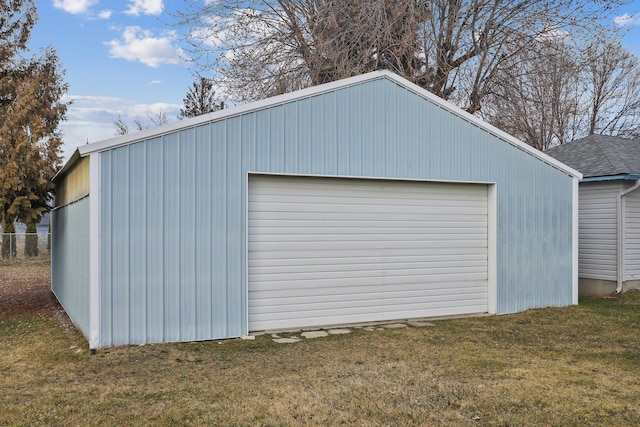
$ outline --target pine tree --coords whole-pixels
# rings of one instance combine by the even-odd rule
[[[179,118],[193,117],[221,110],[225,107],[223,102],[216,103],[215,92],[213,85],[213,80],[202,77],[200,79],[192,84],[183,100],[184,108],[180,110]]]
[[[57,128],[60,121],[64,119],[68,104],[59,102],[68,88],[62,79],[65,72],[60,68],[55,50],[47,48],[38,55],[28,58],[27,44],[30,32],[38,18],[33,0],[11,0],[0,3],[0,97],[0,220],[4,234],[2,257],[11,257],[9,246],[11,240],[6,234],[14,231],[14,224],[17,219],[26,224],[39,222],[48,205],[53,187],[51,180],[61,163],[61,136]]]

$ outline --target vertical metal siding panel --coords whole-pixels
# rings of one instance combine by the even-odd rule
[[[364,112],[361,130],[363,134],[363,151],[366,155],[362,166],[364,174],[368,176],[384,176],[385,171],[384,162],[384,149],[383,142],[384,134],[382,130],[384,126],[384,119],[380,120],[381,118],[376,113],[384,110],[384,105],[380,105],[380,88],[379,84],[363,85],[363,100],[362,107]]]
[[[113,298],[111,308],[112,312],[113,344],[130,344],[129,326],[131,320],[130,313],[130,294],[131,290],[130,271],[130,252],[129,239],[130,233],[129,210],[130,197],[129,172],[129,155],[130,145],[112,150],[112,169],[113,173],[112,180],[112,227],[111,231],[112,239],[112,276]]]
[[[212,195],[211,211],[212,233],[212,241],[213,247],[212,251],[213,275],[212,279],[214,290],[212,297],[212,315],[211,319],[213,332],[213,337],[227,337],[228,325],[227,298],[227,241],[228,237],[227,216],[227,147],[226,120],[211,124],[212,144],[211,162],[212,180],[210,184]]]
[[[377,148],[376,143],[377,142],[374,136],[375,132],[374,128],[378,124],[374,123],[373,110],[373,103],[377,104],[372,96],[372,90],[370,85],[361,85],[361,98],[359,108],[361,112],[359,127],[361,142],[361,153],[362,159],[360,167],[362,176],[375,176],[376,152]]]
[[[181,255],[180,250],[180,190],[179,186],[180,178],[180,155],[178,134],[171,134],[163,136],[163,167],[164,171],[163,180],[163,187],[164,191],[163,204],[164,216],[163,220],[164,240],[164,251],[163,255],[164,263],[163,273],[164,279],[163,287],[164,291],[164,339],[169,342],[180,340],[181,275],[180,266]]]
[[[412,95],[414,113],[412,126],[416,127],[416,159],[415,172],[411,177],[418,178],[422,176],[432,176],[433,172],[431,166],[430,156],[431,156],[429,140],[429,132],[431,128],[431,116],[426,112],[425,103],[421,101],[418,97]]]
[[[337,174],[340,175],[346,176],[350,174],[350,149],[349,130],[350,124],[349,120],[350,100],[349,94],[350,92],[346,90],[341,90],[336,93],[336,139],[337,161]]]
[[[324,163],[324,168],[323,173],[329,175],[336,175],[338,172],[338,159],[336,110],[336,96],[334,91],[323,96],[323,103],[322,107],[324,120],[323,119],[324,151],[323,155]]]
[[[284,171],[287,173],[296,173],[298,170],[298,150],[297,137],[298,115],[298,103],[294,102],[284,105]]]
[[[245,239],[245,214],[244,210],[245,190],[245,179],[242,166],[242,144],[243,138],[241,118],[232,118],[227,120],[227,174],[226,178],[227,184],[227,210],[226,214],[227,234],[226,238],[227,246],[227,292],[227,330],[228,336],[238,336],[246,332],[246,293],[244,289]]]
[[[195,322],[196,316],[195,253],[196,227],[195,214],[197,203],[195,192],[196,183],[195,178],[195,164],[196,160],[195,143],[195,130],[191,128],[179,132],[179,158],[180,166],[179,189],[179,225],[180,233],[179,240],[180,262],[180,341],[186,341],[195,340]]]
[[[212,190],[211,186],[213,162],[211,160],[212,152],[211,125],[204,125],[197,128],[195,132],[195,151],[196,155],[195,172],[195,198],[196,202],[195,215],[196,238],[195,245],[195,296],[196,300],[195,313],[195,340],[210,339],[213,335],[211,321],[211,305],[213,288],[219,285],[213,281],[212,265],[214,261],[212,254],[212,248],[211,229],[217,225],[212,222]]]
[[[351,175],[357,176],[363,174],[362,163],[363,165],[363,135],[361,130],[362,122],[362,86],[358,85],[349,89],[348,127],[349,147],[349,170]]]
[[[164,217],[164,191],[163,178],[164,174],[163,159],[163,148],[162,137],[146,141],[147,148],[145,157],[147,182],[146,191],[146,213],[145,217],[146,235],[146,279],[147,295],[146,293],[147,315],[146,321],[147,327],[147,337],[149,343],[162,342],[164,338],[165,294],[163,285],[164,269],[164,262],[163,255],[165,246]]]
[[[89,292],[90,280],[89,237],[89,196],[57,209],[52,212],[51,225],[52,238],[51,243],[52,265],[52,290],[73,321],[88,339],[90,330],[89,321]]]
[[[449,161],[443,173],[447,174],[452,180],[461,180],[461,171],[462,163],[461,152],[463,151],[461,139],[461,129],[462,124],[459,119],[454,121],[455,118],[450,115],[449,120],[451,124],[448,137],[449,141],[448,145]],[[467,148],[466,144],[464,148]]]
[[[446,139],[445,130],[448,126],[447,122],[442,121],[447,119],[441,115],[441,108],[423,104],[420,107],[423,112],[423,116],[428,116],[430,125],[428,129],[425,129],[424,139],[426,143],[425,155],[429,166],[430,174],[434,179],[442,179],[442,173],[443,163],[447,158],[441,154],[448,142]]]
[[[395,125],[394,129],[396,141],[395,160],[396,158],[395,169],[400,177],[408,177],[410,168],[409,163],[408,149],[411,143],[410,140],[412,135],[408,125],[410,111],[409,110],[409,104],[407,101],[407,91],[397,87],[395,89],[395,108],[393,111],[395,115],[394,121]]]
[[[130,295],[129,308],[130,317],[129,322],[129,343],[136,343],[149,342],[146,335],[147,301],[146,252],[146,197],[147,192],[145,162],[147,143],[143,142],[129,146],[128,176],[129,198],[126,202],[128,209],[129,228],[128,245],[130,249],[129,288]]]
[[[302,173],[310,173],[313,155],[311,148],[311,103],[310,99],[303,99],[296,102],[298,109],[297,134],[298,169]]]
[[[270,113],[270,130],[269,135],[272,147],[269,157],[270,162],[269,167],[269,171],[276,171],[280,172],[284,170],[285,149],[284,136],[284,106],[279,106],[271,109]]]
[[[112,318],[112,303],[113,281],[112,273],[113,269],[112,246],[113,235],[112,232],[112,206],[113,202],[112,195],[112,151],[108,151],[100,154],[101,164],[101,182],[102,190],[99,197],[101,197],[101,223],[100,227],[101,231],[101,246],[100,273],[101,277],[100,290],[100,336],[101,344],[106,346],[113,344]]]
[[[270,123],[269,115],[269,111],[260,111],[262,112],[251,113],[240,117],[241,123],[240,127],[242,131],[240,142],[242,155],[242,163],[243,171],[247,170],[256,171],[268,171],[269,169],[271,148],[267,142]],[[267,156],[259,162],[256,160],[262,156]],[[259,125],[262,120],[263,124]]]
[[[310,141],[311,163],[311,173],[316,174],[323,174],[325,169],[324,148],[325,144],[324,133],[324,125],[323,96],[315,96],[310,99]]]
[[[383,137],[384,151],[385,175],[399,177],[397,165],[397,148],[401,143],[398,139],[397,110],[397,88],[395,83],[385,81],[383,96],[382,101],[384,104],[384,110],[385,118],[381,121],[384,125],[384,139]]]
[[[260,171],[269,171],[271,158],[270,141],[271,123],[270,110],[258,111],[254,115],[243,118],[242,128],[245,135],[244,140],[240,142],[244,145],[245,150],[244,155],[248,158],[252,158],[255,163],[255,170]],[[255,124],[255,133],[254,130],[254,122]]]

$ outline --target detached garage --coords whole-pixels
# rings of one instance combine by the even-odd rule
[[[93,348],[123,344],[203,340],[237,337],[256,331],[435,316],[488,313],[500,314],[547,306],[577,304],[577,194],[578,172],[522,143],[392,73],[381,71],[328,84],[130,135],[80,147],[54,180],[58,192],[52,219],[52,290]]]

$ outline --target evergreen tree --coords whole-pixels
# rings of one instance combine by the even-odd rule
[[[26,224],[39,222],[47,208],[53,186],[50,181],[60,165],[62,139],[57,127],[64,118],[68,105],[59,101],[68,88],[62,79],[65,72],[60,68],[55,50],[48,48],[28,59],[27,44],[30,32],[38,18],[33,0],[11,0],[0,3],[0,222],[4,234],[2,257],[11,257],[9,246],[12,240],[5,234],[13,232],[16,219]]]
[[[223,102],[216,103],[215,92],[213,85],[213,80],[202,77],[200,79],[192,84],[183,100],[184,108],[180,110],[179,118],[193,117],[221,110],[225,107]]]

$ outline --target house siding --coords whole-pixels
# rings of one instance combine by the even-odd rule
[[[623,181],[608,181],[606,182],[587,182],[580,184],[579,196],[580,200],[579,221],[579,277],[591,279],[610,280],[617,281],[617,195],[623,188]]]
[[[246,189],[248,172],[496,183],[497,199],[497,313],[509,313],[537,307],[572,304],[572,177],[515,146],[388,79],[382,78],[188,128],[101,152],[100,304],[101,346],[145,342],[182,341],[235,337],[247,334],[246,234]]]
[[[52,233],[51,246],[52,290],[55,296],[77,326],[88,339],[89,335],[89,262],[90,258],[89,249],[89,197],[87,196],[72,203],[54,209],[51,214],[51,229]]]
[[[631,280],[633,281],[640,280],[640,190],[635,190],[624,197],[625,203],[625,221],[624,225],[625,253],[625,262],[624,260],[625,271],[624,280]],[[629,187],[633,182],[627,184]]]

